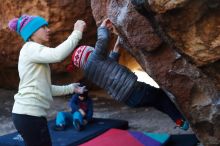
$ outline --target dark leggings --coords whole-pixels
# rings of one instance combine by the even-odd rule
[[[125,103],[129,106],[132,107],[153,107],[166,114],[175,122],[178,119],[185,119],[183,116],[172,101],[170,99],[162,89],[154,87],[142,82],[137,82],[137,85],[136,83],[135,88],[130,97]]]
[[[52,146],[51,140],[48,127],[46,118],[44,117],[28,116],[30,115],[14,114],[13,112],[12,116],[13,122],[18,132],[22,137],[24,140],[26,146]]]

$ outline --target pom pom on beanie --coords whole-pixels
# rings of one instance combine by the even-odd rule
[[[12,31],[16,31],[17,27],[18,18],[13,18],[15,19],[10,20],[8,24],[9,29]]]
[[[37,16],[32,16],[24,14],[25,15],[23,15],[19,18],[15,18],[9,21],[8,25],[9,29],[13,31],[18,31],[16,32],[20,33],[21,29],[27,25],[32,19],[36,17]],[[19,24],[19,30],[17,30],[18,28],[17,24],[18,26]],[[19,19],[20,19],[20,23],[18,24]]]

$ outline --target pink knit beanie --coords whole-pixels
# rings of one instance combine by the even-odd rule
[[[72,60],[73,65],[74,65],[79,68],[83,68],[83,67],[85,64],[90,54],[94,49],[93,47],[87,46],[81,46],[77,48],[76,48],[74,52],[73,51]]]

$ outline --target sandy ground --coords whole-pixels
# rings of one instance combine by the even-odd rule
[[[127,120],[129,122],[129,126],[131,130],[143,131],[152,132],[163,132],[171,134],[186,134],[193,133],[191,129],[184,131],[178,128],[175,128],[175,125],[171,119],[166,115],[158,111],[153,108],[130,108],[122,104],[117,103],[109,97],[102,91],[97,91],[89,93],[94,101],[94,117],[110,118]],[[11,111],[14,100],[13,97],[16,91],[12,91],[8,90],[0,89],[0,104],[1,102],[0,111],[0,135],[2,135],[16,131],[15,130],[11,118]],[[49,120],[55,118],[57,111],[68,111],[69,109],[67,105],[70,97],[55,97],[48,115],[47,119]]]

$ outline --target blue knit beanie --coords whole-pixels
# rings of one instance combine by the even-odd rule
[[[39,16],[32,16],[28,15],[24,15],[19,18],[15,18],[11,20],[10,21],[8,25],[11,30],[15,31],[22,37],[25,42],[31,37],[34,32],[35,32],[41,27],[45,25],[48,26],[48,22],[43,18]]]

